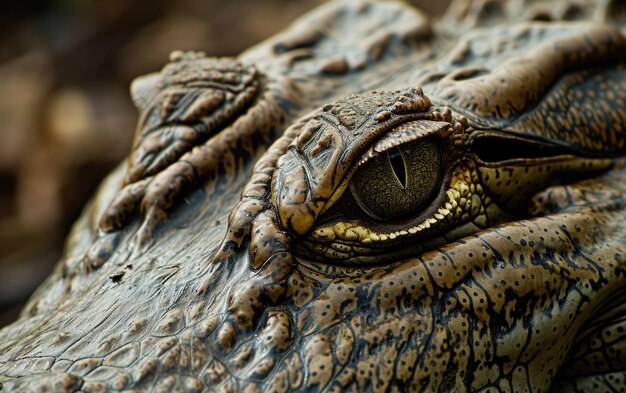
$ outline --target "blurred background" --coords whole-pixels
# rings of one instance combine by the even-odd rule
[[[64,238],[102,178],[128,154],[137,116],[128,93],[128,85],[137,76],[158,70],[163,66],[172,50],[203,50],[209,55],[232,56],[282,29],[300,15],[320,4],[323,0],[180,0],[176,1],[148,0],[29,0],[1,2],[0,7],[0,328],[14,320],[24,302],[49,273],[62,254]],[[444,9],[447,1],[412,0],[431,15],[439,15]]]

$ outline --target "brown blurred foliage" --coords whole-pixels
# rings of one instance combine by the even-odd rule
[[[300,15],[319,4],[322,0],[275,0],[255,1],[233,0],[180,0],[172,3],[159,0],[32,0],[5,2],[0,6],[0,327],[15,319],[21,305],[48,274],[61,255],[64,238],[86,202],[104,176],[127,155],[133,134],[136,115],[127,90],[133,77],[160,69],[173,49],[202,50],[211,55],[220,56],[234,55],[278,31]],[[422,2],[431,14],[441,13],[447,2]]]

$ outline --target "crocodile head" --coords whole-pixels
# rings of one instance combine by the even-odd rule
[[[337,43],[301,26],[236,60],[207,58],[197,54],[175,54],[161,74],[136,81],[132,91],[141,113],[138,134],[128,165],[118,169],[104,184],[70,238],[66,257],[25,309],[19,321],[0,332],[0,381],[15,392],[47,387],[60,391],[154,390],[159,391],[559,391],[624,387],[622,348],[626,316],[621,296],[626,285],[624,247],[626,171],[620,158],[626,150],[626,40],[617,28],[593,24],[530,24],[479,31],[447,45],[406,7],[388,3],[330,6],[307,19],[305,26],[342,24],[367,31],[396,22],[385,37],[369,37],[367,46],[345,48],[345,57],[336,57]],[[279,59],[268,66],[266,49]],[[407,49],[408,36],[418,46]]]

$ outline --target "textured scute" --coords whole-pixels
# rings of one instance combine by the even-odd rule
[[[605,154],[619,154],[624,148],[623,134],[626,115],[621,109],[626,103],[626,74],[623,69],[626,58],[626,38],[613,26],[590,23],[563,24],[527,23],[510,27],[499,27],[467,34],[441,61],[431,66],[422,68],[414,77],[417,84],[422,86],[427,95],[438,98],[473,121],[477,128],[495,128],[555,141],[586,152],[601,151]]]
[[[535,1],[456,0],[444,18],[433,22],[403,3],[347,0],[327,3],[283,32],[236,58],[218,59],[199,53],[174,53],[162,72],[138,79],[131,88],[140,117],[130,158],[106,179],[68,238],[66,254],[15,323],[0,330],[0,385],[2,391],[101,392],[117,391],[192,392],[570,392],[619,391],[625,389],[626,187],[625,39],[620,29],[603,23],[534,23],[527,20],[610,19],[606,10],[620,10],[619,2],[560,2],[546,11]],[[350,199],[350,178],[371,157],[385,157],[390,147],[430,137],[442,152],[442,173],[432,203],[414,216],[384,223],[362,217]],[[493,141],[495,148],[478,151],[478,139]],[[378,252],[373,263],[367,258],[372,250]]]
[[[141,178],[155,174],[173,162],[182,154],[224,128],[224,124],[246,109],[260,88],[256,69],[251,66],[246,67],[235,60],[220,58],[207,58],[200,54],[186,53],[174,53],[171,57],[171,63],[166,66],[155,81],[151,81],[152,86],[147,86],[135,94],[135,100],[141,112],[141,119],[138,126],[140,132],[137,136],[130,161],[126,183],[135,182]],[[141,84],[144,79],[140,79],[136,83]]]

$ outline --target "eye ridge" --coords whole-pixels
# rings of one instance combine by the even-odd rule
[[[401,152],[397,147],[394,147],[388,151],[387,154],[396,178],[401,185],[403,190],[406,191],[407,177],[406,163],[403,156]]]

